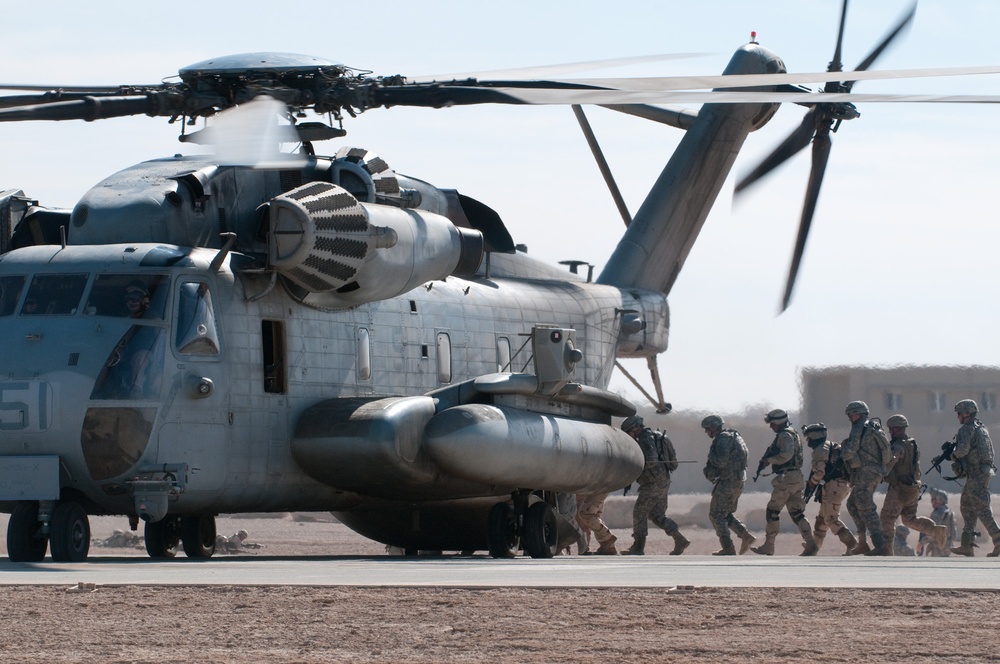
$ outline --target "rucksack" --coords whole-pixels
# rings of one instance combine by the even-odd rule
[[[668,472],[675,472],[679,466],[675,449],[670,440],[665,434],[659,431],[654,431],[654,438],[658,460],[663,463]]]

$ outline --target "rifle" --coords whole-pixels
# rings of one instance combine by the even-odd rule
[[[754,475],[753,481],[756,482],[759,478],[762,472],[766,467],[768,465],[766,461],[767,457],[765,456],[759,461],[755,476]]]
[[[956,442],[952,441],[948,441],[942,444],[942,453],[931,460],[931,465],[925,472],[926,475],[933,469],[935,469],[943,476],[941,465],[944,461],[948,461],[952,460],[954,450],[956,446]]]
[[[821,492],[822,484],[820,483],[815,483],[807,482],[805,489],[803,493],[804,502],[808,503],[815,493],[817,502],[821,501],[822,490]]]

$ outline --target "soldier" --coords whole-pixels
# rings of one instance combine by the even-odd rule
[[[892,548],[893,550],[893,556],[915,556],[916,554],[913,548],[909,546],[907,539],[910,533],[910,529],[902,525],[897,525],[894,529],[894,536]]]
[[[974,556],[974,533],[977,520],[982,522],[992,540],[994,547],[988,557],[1000,557],[1000,530],[993,516],[990,501],[989,482],[995,468],[993,447],[987,428],[976,418],[978,407],[975,401],[968,399],[957,402],[954,408],[961,425],[955,439],[955,447],[953,453],[953,469],[957,477],[966,477],[960,500],[960,510],[964,522],[960,546],[950,550],[957,555]]]
[[[639,486],[638,494],[633,511],[633,544],[625,553],[631,555],[643,555],[648,531],[648,519],[652,521],[674,539],[674,547],[669,555],[679,555],[690,545],[690,541],[681,534],[676,523],[666,516],[671,473],[678,467],[675,453],[668,437],[655,433],[643,425],[643,419],[636,414],[622,421],[621,429],[637,441],[644,456],[644,468],[637,479]]]
[[[585,530],[592,532],[599,545],[598,549],[594,552],[585,549],[581,555],[588,555],[596,553],[598,555],[617,555],[618,551],[615,545],[617,538],[606,525],[601,518],[608,493],[601,493],[578,496],[579,502],[577,516],[578,521]]]
[[[875,489],[885,475],[891,456],[889,442],[878,421],[868,418],[869,408],[863,401],[851,401],[844,410],[852,425],[850,436],[842,443],[841,453],[848,467],[852,489],[847,502],[849,511],[858,527],[858,544],[851,553],[884,556],[891,555],[891,542],[882,531],[873,495]],[[865,531],[870,531],[874,550],[868,547]]]
[[[944,526],[947,530],[946,542],[943,547],[938,547],[931,538],[921,533],[918,543],[918,555],[926,556],[945,557],[952,555],[950,551],[954,544],[954,540],[958,538],[957,524],[954,512],[947,506],[948,496],[942,491],[932,488],[930,489],[932,509],[930,517],[934,524]]]
[[[943,526],[938,526],[929,518],[916,515],[918,503],[921,495],[921,472],[919,468],[919,451],[915,440],[907,436],[908,421],[902,414],[895,414],[887,419],[886,424],[891,435],[890,446],[892,455],[885,478],[888,486],[880,515],[880,524],[883,533],[894,532],[897,518],[901,518],[903,525],[933,538],[938,547],[943,547],[947,537],[947,529]]]
[[[801,555],[814,556],[818,550],[812,531],[804,513],[805,508],[803,495],[804,483],[801,469],[803,461],[803,448],[798,434],[789,422],[787,413],[779,408],[768,412],[765,419],[777,436],[765,452],[758,465],[758,473],[768,465],[772,465],[772,494],[766,508],[766,535],[764,544],[751,550],[762,555],[773,555],[775,540],[780,529],[779,520],[781,510],[785,508],[800,531],[804,542],[804,549]]]
[[[806,494],[815,494],[817,502],[820,502],[820,509],[815,519],[814,536],[818,550],[822,545],[828,531],[832,531],[847,548],[846,556],[857,544],[857,540],[852,532],[840,518],[841,506],[851,490],[847,478],[847,471],[841,455],[840,443],[828,440],[828,429],[822,422],[802,427],[808,446],[812,449],[811,470],[807,484]]]
[[[729,533],[731,529],[741,540],[740,554],[746,554],[756,539],[734,515],[745,484],[748,450],[740,434],[734,429],[726,428],[723,418],[717,415],[709,415],[702,420],[701,426],[712,440],[704,472],[705,476],[713,485],[709,516],[719,538],[722,548],[712,555],[735,555],[736,551]]]

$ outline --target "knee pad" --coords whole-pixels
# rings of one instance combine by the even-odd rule
[[[794,523],[798,524],[806,518],[803,511],[790,511],[790,515]]]
[[[766,522],[778,522],[780,518],[780,510],[775,510],[771,508],[766,508],[765,517]]]

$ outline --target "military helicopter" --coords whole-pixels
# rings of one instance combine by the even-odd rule
[[[414,80],[399,76],[376,77],[318,57],[257,52],[203,61],[180,70],[178,83],[106,87],[1,86],[31,93],[0,97],[0,121],[93,120],[144,114],[180,122],[182,142],[220,142],[229,118],[252,143],[281,143],[290,131],[299,147],[295,154],[180,156],[146,161],[103,179],[71,209],[51,209],[12,188],[0,197],[0,309],[6,341],[0,351],[0,510],[11,513],[6,540],[11,561],[82,561],[89,555],[89,515],[124,515],[135,529],[143,522],[146,550],[152,558],[206,558],[214,554],[216,514],[271,511],[329,511],[364,536],[408,550],[488,551],[495,557],[550,557],[558,551],[567,526],[554,509],[555,494],[611,492],[633,481],[644,464],[638,448],[612,421],[635,413],[635,405],[605,389],[619,358],[646,359],[657,386],[656,406],[667,411],[654,359],[666,349],[669,324],[667,296],[748,134],[764,125],[785,101],[810,107],[796,146],[856,115],[850,92],[906,20],[850,75],[838,67],[843,16],[835,61],[827,74],[788,75],[781,59],[753,41],[738,49],[721,77],[646,81],[656,92],[619,80]],[[684,129],[685,136],[597,279],[541,263],[518,250],[498,214],[481,201],[394,171],[387,161],[363,148],[343,147],[324,157],[315,145],[344,137],[343,120],[376,108],[490,103],[604,104]],[[646,105],[673,101],[707,101],[697,113]],[[188,132],[195,120],[219,116],[210,129]],[[801,87],[831,81],[822,93]],[[818,192],[821,172],[811,180],[810,192]],[[326,122],[303,121],[311,111]]]

